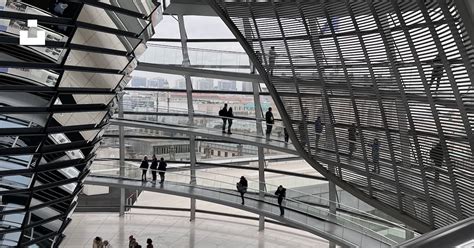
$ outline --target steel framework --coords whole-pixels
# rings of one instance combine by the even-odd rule
[[[83,183],[101,140],[104,128],[108,123],[116,96],[130,79],[130,74],[136,66],[136,57],[143,53],[146,41],[154,34],[153,27],[159,17],[157,2],[152,0],[132,1],[63,1],[1,1],[0,6],[0,87],[2,91],[0,95],[0,247],[58,247],[63,237],[62,233],[69,223],[71,215],[77,205],[77,196],[83,187]],[[38,20],[37,31],[46,33],[46,46],[19,46],[20,30],[27,29],[25,20]]]
[[[208,0],[209,3],[238,39],[252,60],[269,90],[297,149],[314,168],[341,187],[367,202],[422,232],[441,227],[474,215],[474,200],[472,191],[474,170],[473,103],[474,69],[472,65],[473,50],[469,34],[471,22],[464,10],[458,11],[461,1],[446,0],[406,1],[399,0],[381,1],[281,1],[253,2]],[[315,123],[318,116],[322,118],[321,125]],[[322,132],[316,132],[315,126],[322,127]]]

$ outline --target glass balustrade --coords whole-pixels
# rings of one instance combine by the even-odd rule
[[[386,243],[393,244],[401,241],[390,239],[394,236],[404,239],[405,238],[395,234],[405,234],[407,238],[418,234],[394,223],[389,225],[381,224],[383,220],[376,216],[372,216],[368,213],[335,202],[339,207],[349,211],[342,213],[331,214],[328,209],[324,207],[317,207],[294,199],[303,196],[312,197],[329,204],[330,200],[311,195],[291,189],[287,189],[286,208],[297,212],[290,211],[285,217],[300,222],[313,228],[324,230],[329,227],[330,222],[335,223],[344,228],[348,228]],[[240,178],[204,171],[197,171],[196,177],[191,177],[190,171],[166,171],[166,183],[178,184],[211,190],[217,193],[212,194],[222,200],[227,201],[230,199],[228,194],[236,194],[236,184]],[[264,195],[263,200],[274,205],[270,208],[265,208],[265,211],[269,211],[274,214],[279,214],[279,210],[275,205],[277,200],[273,195],[273,191],[278,187],[275,185],[265,184],[267,191],[262,191],[258,190],[260,182],[249,180],[249,185],[246,197],[250,199],[259,199],[259,193]],[[117,165],[104,164],[92,167],[92,175],[118,177],[119,169]],[[138,180],[141,176],[141,169],[135,166],[124,166],[125,179],[134,179]],[[317,224],[320,226],[314,226],[314,218],[321,218],[327,221]],[[239,203],[240,199],[234,197],[233,201]],[[350,215],[346,213],[352,212],[357,215]],[[357,216],[358,215],[366,216],[365,218]],[[303,218],[300,213],[304,213]],[[371,216],[371,220],[366,218]]]

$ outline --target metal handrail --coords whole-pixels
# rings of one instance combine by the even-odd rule
[[[290,198],[286,198],[286,202],[292,202],[298,205],[303,206],[307,209],[313,209],[317,212],[323,212],[326,214],[318,217],[322,218],[330,222],[334,222],[334,223],[361,233],[371,233],[371,237],[379,237],[378,240],[384,240],[384,241],[392,244],[396,244],[397,242],[376,232],[373,230],[353,221],[352,219],[358,219],[364,221],[366,221],[361,218],[356,217],[351,219],[338,215],[332,213],[327,210],[321,209],[306,203],[296,200]],[[200,179],[206,181],[210,181],[220,183],[226,185],[231,185],[232,189],[235,185],[232,183],[226,182],[224,181],[195,176],[192,176],[193,179]],[[172,175],[185,176],[191,179],[191,175],[180,172],[165,172]],[[354,226],[352,228],[345,226],[344,223],[340,223],[338,220],[349,223]],[[252,191],[260,193],[267,194],[267,192],[256,189],[250,188]],[[136,167],[130,166],[124,166],[130,169],[135,170],[143,170]],[[210,188],[205,186],[192,184],[195,187]],[[121,178],[123,177],[117,176],[111,176],[117,178]],[[160,172],[160,170],[150,170],[152,171],[156,171]],[[135,178],[125,178],[128,179],[137,179]],[[93,174],[97,173],[93,171]],[[101,174],[95,174],[99,176]],[[361,230],[357,230],[358,227]]]
[[[321,197],[310,194],[300,191],[292,189],[286,189],[288,194],[288,192],[294,192],[299,194],[301,195],[297,197],[307,196],[308,197],[318,198],[316,199],[327,201],[328,203],[332,203],[337,204],[346,208],[350,210],[358,213],[381,221],[388,222],[399,228],[400,228],[406,231],[413,232],[413,231],[404,227],[397,223],[394,223],[390,221],[388,221],[378,216],[362,211],[358,209],[341,203],[336,201],[332,201],[326,198]],[[216,175],[224,177],[235,178],[235,177],[219,173],[204,171],[200,170],[199,173],[204,173]],[[247,181],[253,182],[257,184],[258,186],[261,182],[257,180],[255,180],[247,179]],[[262,182],[269,186],[277,187],[279,186],[271,184],[264,182]],[[300,202],[302,201],[296,200],[294,200]]]

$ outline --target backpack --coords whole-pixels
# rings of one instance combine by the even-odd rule
[[[218,113],[219,116],[223,116],[224,115],[223,110],[224,109],[220,109]]]

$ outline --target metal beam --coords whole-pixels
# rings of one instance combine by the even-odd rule
[[[190,60],[188,52],[187,43],[187,36],[185,27],[184,18],[181,13],[178,17],[179,29],[180,33],[183,62],[182,64],[184,68],[190,68]],[[188,123],[193,126],[194,123],[194,110],[193,105],[192,86],[191,75],[187,73],[181,74],[185,77],[187,98],[188,114]],[[195,134],[189,135],[190,149],[190,184],[196,184],[196,149]],[[190,221],[194,221],[196,214],[196,199],[192,197],[190,201]]]

